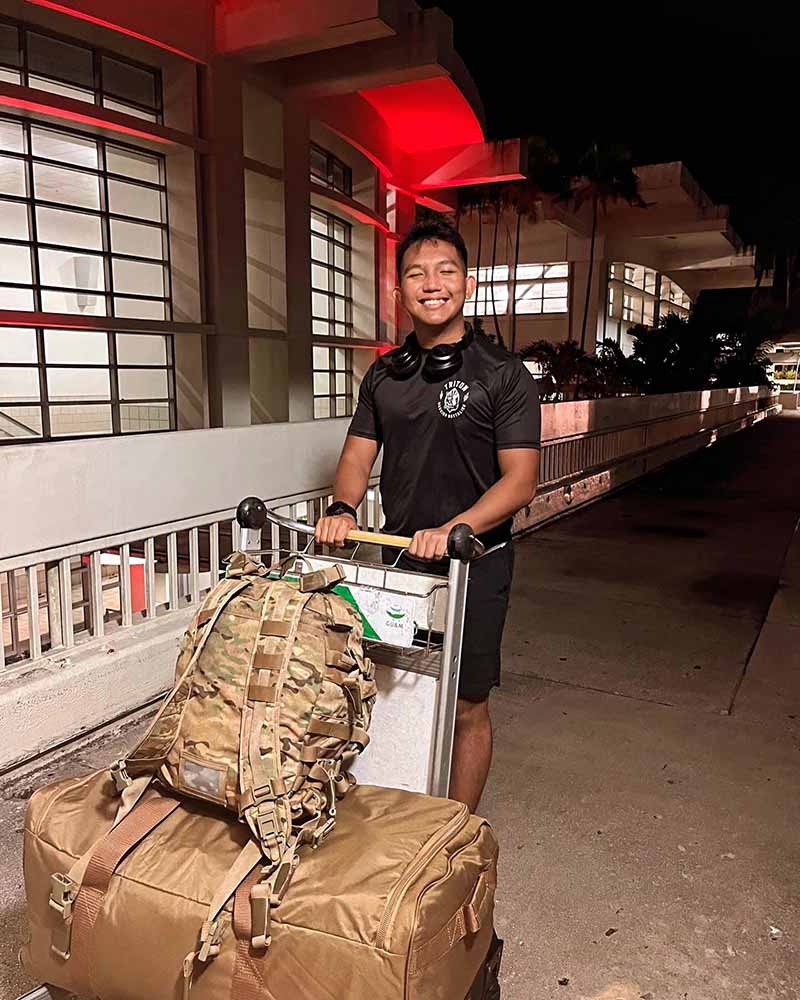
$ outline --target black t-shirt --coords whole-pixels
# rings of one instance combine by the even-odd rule
[[[537,384],[520,359],[495,346],[485,335],[467,333],[461,369],[437,383],[424,380],[421,366],[412,377],[399,380],[379,358],[368,370],[361,384],[358,404],[348,433],[375,440],[384,448],[381,478],[381,491],[387,532],[405,535],[438,526],[468,509],[501,477],[496,451],[506,448],[540,448],[540,407]],[[485,542],[492,544],[510,537],[511,520],[483,536]]]

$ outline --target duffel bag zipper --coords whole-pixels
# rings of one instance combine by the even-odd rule
[[[461,809],[441,829],[438,834],[427,842],[409,865],[389,895],[376,936],[376,948],[385,949],[397,913],[407,890],[429,862],[444,845],[461,831],[468,821],[470,814],[466,805],[462,805]]]

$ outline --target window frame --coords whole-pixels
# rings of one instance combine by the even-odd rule
[[[152,117],[153,122],[163,124],[164,103],[163,98],[163,81],[161,69],[119,54],[109,49],[92,45],[66,35],[0,14],[0,25],[9,25],[17,30],[19,65],[0,61],[0,69],[20,73],[20,85],[37,89],[36,82],[30,83],[30,55],[28,41],[28,34],[39,35],[87,52],[92,56],[92,99],[86,98],[86,103],[105,108],[104,98],[108,97],[118,105],[126,105]],[[149,74],[153,77],[155,102],[152,106],[106,90],[103,84],[103,58],[112,59],[121,64]],[[91,88],[46,73],[33,71],[33,75],[58,85],[87,91]],[[135,112],[120,112],[131,113],[136,117]]]
[[[309,155],[309,170],[312,181],[325,187],[339,192],[347,197],[352,198],[352,167],[326,148],[312,140],[309,144],[310,151],[318,154],[324,157],[326,161],[326,177],[322,177],[314,171],[311,165],[311,158]],[[344,180],[343,186],[336,185],[334,178],[334,166],[338,166],[342,172]]]
[[[352,225],[348,222],[329,212],[312,206],[309,218],[309,240],[312,248],[311,255],[311,295],[312,335],[315,340],[334,342],[341,339],[353,338],[354,332],[353,312]],[[327,316],[316,315],[314,309],[314,294],[326,296],[334,311]],[[330,279],[326,290],[314,285],[313,270],[315,265],[324,268],[333,281],[333,291]],[[328,248],[328,261],[322,261],[313,256],[313,236],[325,241]],[[322,217],[326,225],[327,236],[311,227],[311,217],[315,215]],[[335,264],[335,252],[337,248],[344,251],[344,268]],[[344,293],[335,292],[335,275],[343,276]],[[344,320],[336,319],[336,301],[344,302]],[[327,323],[330,332],[324,333],[314,332],[314,323]],[[343,227],[347,239],[339,240],[335,235],[336,225]],[[344,333],[336,333],[337,327],[343,327]]]
[[[0,402],[0,413],[14,420],[13,411],[34,407],[40,410],[42,434],[0,439],[0,447],[36,443],[118,436],[133,436],[150,433],[161,433],[177,430],[176,382],[174,338],[172,334],[149,330],[131,331],[80,329],[55,327],[21,327],[34,330],[36,349],[36,361],[0,362],[0,371],[8,369],[35,369],[38,374],[39,398],[37,402]],[[77,337],[85,333],[105,333],[107,340],[107,362],[75,363],[47,361],[45,330],[74,333]],[[48,385],[48,371],[74,370],[107,371],[109,376],[109,395],[107,399],[77,399],[61,398],[51,401]],[[76,407],[88,405],[109,406],[111,413],[111,431],[83,434],[52,434],[51,407]],[[159,336],[164,340],[166,359],[164,364],[128,363],[119,364],[117,357],[117,336]],[[118,373],[131,370],[137,371],[148,370],[165,372],[167,377],[167,396],[147,398],[121,398]],[[122,408],[128,405],[161,406],[166,403],[169,420],[169,427],[136,431],[122,430]]]
[[[335,343],[314,343],[312,349],[312,390],[313,420],[335,419],[352,416],[354,411],[353,384],[354,377],[353,362],[353,348],[340,346]],[[316,374],[327,374],[329,378],[329,391],[325,393],[317,393],[315,385],[315,378]],[[328,351],[328,368],[317,367],[314,349],[323,349]],[[329,415],[318,415],[316,411],[316,403],[318,399],[325,399],[329,401]],[[345,375],[345,393],[336,392],[336,375]],[[345,368],[336,368],[336,350],[342,350],[345,354]],[[339,398],[345,400],[345,413],[338,413],[336,402]]]
[[[166,177],[166,161],[163,155],[97,135],[88,135],[77,130],[0,113],[0,121],[10,121],[22,127],[25,147],[24,152],[0,151],[0,155],[24,163],[26,195],[0,194],[0,204],[11,203],[25,205],[28,215],[28,240],[0,237],[0,244],[28,248],[31,256],[31,283],[0,281],[1,288],[31,289],[35,311],[53,312],[43,307],[43,291],[90,295],[104,300],[105,311],[91,315],[114,317],[118,315],[117,299],[162,303],[164,320],[171,321],[173,312],[168,203]],[[37,198],[34,166],[38,164],[71,171],[98,179],[98,209]],[[103,290],[45,284],[41,281],[39,254],[42,250],[99,258],[103,264]],[[61,243],[39,242],[37,208],[75,213],[99,219],[101,233],[101,249],[71,246]],[[95,144],[98,167],[78,165],[33,153],[33,129],[77,138]],[[117,260],[161,266],[164,292],[162,296],[116,291],[114,285],[114,264]],[[110,210],[109,183],[118,182],[156,192],[159,198],[161,222]],[[115,251],[111,227],[114,221],[159,229],[161,235],[162,257],[154,258]],[[108,171],[108,148],[125,150],[157,160],[160,182],[152,182]]]

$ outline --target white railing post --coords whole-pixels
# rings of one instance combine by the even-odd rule
[[[61,645],[65,648],[71,648],[74,644],[73,602],[72,595],[72,571],[71,560],[68,556],[60,561]]]
[[[126,543],[121,546],[119,552],[119,584],[121,619],[122,627],[129,627],[132,623],[132,604],[130,558],[130,545]]]
[[[209,527],[209,557],[211,580],[211,586],[213,587],[219,579],[220,573],[219,525],[215,520]]]
[[[38,658],[41,654],[41,637],[39,607],[38,567],[34,565],[27,567],[27,599],[29,643],[29,654],[32,660]]]
[[[199,562],[199,529],[195,527],[189,530],[189,551],[190,573],[190,599],[192,604],[199,603],[200,597]]]
[[[150,537],[145,540],[144,549],[145,565],[144,569],[145,591],[145,600],[147,619],[153,619],[156,615],[156,596],[155,573],[155,541],[154,537]]]
[[[103,637],[105,629],[104,616],[104,607],[102,587],[102,573],[101,554],[98,550],[90,553],[89,562],[89,599],[91,623],[90,631],[93,637],[98,638]]]
[[[177,533],[173,531],[168,533],[167,538],[167,557],[168,587],[168,606],[171,611],[176,610],[179,606],[178,569]]]

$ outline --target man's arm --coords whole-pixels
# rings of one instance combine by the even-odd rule
[[[366,494],[370,475],[379,451],[379,444],[375,440],[350,434],[347,437],[338,463],[334,484],[334,501],[341,501],[356,509]],[[346,514],[329,517],[322,517],[316,524],[315,537],[318,542],[338,547],[343,545],[349,531],[356,527],[354,519]]]
[[[447,538],[452,527],[459,523],[468,523],[476,534],[481,534],[503,523],[528,504],[535,494],[538,481],[539,450],[534,448],[504,448],[497,452],[501,475],[499,479],[473,506],[442,526],[417,532],[408,551],[410,555],[425,559],[442,559],[447,550]]]

